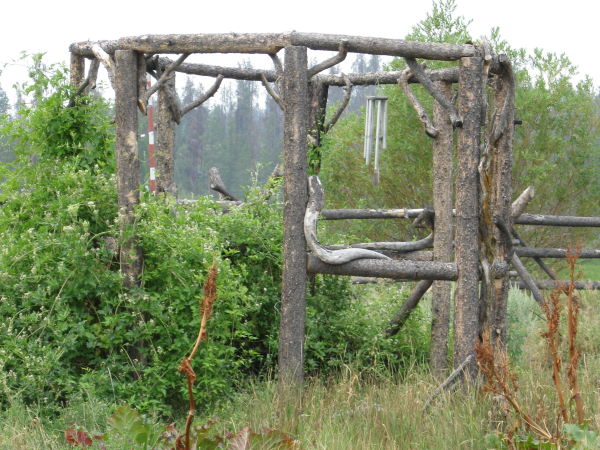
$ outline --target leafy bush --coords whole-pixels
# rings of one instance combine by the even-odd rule
[[[245,204],[225,214],[211,198],[200,198],[195,204],[182,206],[172,199],[143,194],[134,227],[144,254],[144,269],[140,287],[129,291],[123,289],[118,260],[118,234],[115,181],[112,169],[109,105],[92,95],[78,99],[74,108],[68,106],[72,91],[63,68],[50,68],[46,74],[40,59],[34,60],[33,84],[25,89],[35,95],[33,105],[21,109],[19,117],[2,121],[2,134],[15,142],[16,162],[0,166],[0,179],[4,180],[0,194],[0,318],[0,409],[16,400],[53,410],[83,391],[99,398],[126,401],[140,410],[159,410],[166,414],[179,413],[186,405],[187,391],[177,368],[194,343],[198,321],[197,310],[207,266],[216,259],[219,273],[217,297],[208,338],[194,364],[196,397],[201,405],[220,403],[249,376],[266,378],[276,371],[281,287],[282,208],[276,189],[249,189]],[[306,361],[311,374],[327,375],[345,365],[377,371],[401,366],[412,353],[412,340],[427,342],[420,325],[396,340],[382,338],[389,309],[403,299],[401,294],[364,302],[343,278],[317,276],[314,295],[308,297]]]

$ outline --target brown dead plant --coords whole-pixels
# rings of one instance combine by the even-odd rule
[[[535,419],[524,410],[518,399],[518,388],[515,374],[511,370],[506,350],[491,344],[489,334],[484,334],[482,341],[476,345],[475,354],[482,374],[485,380],[484,391],[503,398],[511,405],[519,421],[525,424],[526,428],[545,441],[559,444],[564,438],[561,425],[569,423],[584,424],[584,412],[583,401],[580,393],[577,373],[580,354],[576,344],[578,321],[580,305],[575,289],[575,282],[580,275],[575,269],[580,252],[579,246],[568,249],[567,258],[569,269],[569,281],[565,283],[557,283],[557,287],[544,299],[542,306],[546,320],[546,329],[541,335],[545,340],[552,362],[552,375],[553,385],[556,392],[558,415],[555,420],[551,420],[548,416],[552,408],[544,408],[545,414],[537,414]],[[560,324],[566,302],[567,315],[566,319],[569,361],[566,373],[566,384],[563,373],[563,359],[560,352],[561,343]],[[575,406],[575,418],[570,414],[569,405],[572,400]],[[546,424],[556,422],[556,428],[552,432]],[[566,385],[570,394],[570,402],[565,401],[568,396]],[[507,434],[510,442],[513,429]]]
[[[174,448],[188,450],[191,448],[190,437],[191,426],[193,421],[196,409],[195,400],[193,394],[193,385],[196,379],[196,375],[192,367],[191,362],[198,350],[200,343],[207,339],[207,323],[211,316],[214,303],[216,299],[217,281],[217,269],[214,261],[208,272],[207,280],[204,285],[204,296],[199,302],[199,314],[201,318],[199,332],[191,353],[182,360],[178,371],[186,375],[188,386],[189,406],[184,435],[178,437]],[[181,441],[183,437],[183,444]]]

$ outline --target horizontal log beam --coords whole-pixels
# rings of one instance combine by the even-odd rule
[[[516,218],[514,222],[515,224],[524,225],[538,225],[551,226],[574,227],[600,227],[600,217],[563,216],[536,214],[529,214],[525,213]]]
[[[462,57],[475,55],[477,49],[471,44],[455,44],[418,42],[384,38],[294,32],[281,34],[273,33],[251,34],[228,33],[220,34],[182,34],[148,35],[125,37],[115,41],[98,41],[107,53],[112,54],[116,49],[131,50],[147,53],[238,53],[273,54],[288,45],[303,46],[316,50],[338,51],[341,42],[346,41],[345,48],[349,52],[451,61]],[[70,48],[71,53],[91,57],[91,46],[89,42],[73,43]]]
[[[538,289],[545,290],[554,290],[560,287],[568,287],[570,282],[565,280],[534,280],[535,283]],[[600,282],[596,281],[575,281],[575,289],[580,290],[600,290]],[[520,281],[515,282],[511,280],[511,286],[515,287],[519,289],[528,289],[524,282]]]
[[[456,280],[458,275],[455,263],[444,263],[424,261],[414,261],[406,260],[400,261],[367,259],[352,261],[344,264],[336,265],[325,264],[312,254],[308,254],[308,272],[338,275],[370,277],[415,280]]]
[[[569,251],[568,249],[558,248],[539,248],[517,247],[513,249],[517,255],[522,257],[543,258],[566,258]],[[600,250],[592,249],[580,250],[577,254],[579,258],[600,258]]]
[[[423,212],[423,209],[407,209],[402,209],[325,209],[321,211],[320,218],[327,220],[362,219],[379,219],[402,218],[415,218]]]

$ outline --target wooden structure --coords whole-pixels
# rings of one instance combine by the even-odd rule
[[[526,285],[539,297],[537,285],[520,262],[519,256],[543,257],[564,255],[561,249],[534,249],[513,247],[513,223],[579,226],[600,226],[599,218],[570,218],[521,214],[532,192],[526,192],[512,205],[511,169],[514,114],[514,80],[510,62],[504,55],[493,55],[486,40],[477,45],[412,42],[404,40],[291,32],[282,34],[236,34],[146,35],[110,41],[72,43],[71,48],[71,82],[83,91],[94,84],[99,62],[106,68],[116,92],[116,111],[119,211],[123,230],[130,225],[132,208],[138,201],[137,110],[145,111],[150,94],[159,91],[157,167],[159,191],[176,192],[169,174],[175,126],[184,114],[214,95],[224,78],[260,81],[284,112],[284,259],[279,352],[280,380],[303,381],[306,279],[310,272],[412,280],[419,280],[405,308],[393,319],[389,333],[397,331],[411,308],[433,284],[432,366],[439,374],[445,369],[450,305],[450,281],[456,281],[454,365],[474,373],[473,348],[485,326],[501,343],[505,338],[506,304],[509,282],[509,263],[513,264]],[[307,147],[320,145],[320,138],[335,124],[355,85],[400,84],[411,101],[433,143],[434,209],[370,210],[323,210],[323,192],[316,178],[307,179]],[[316,238],[316,218],[332,219],[353,218],[416,218],[433,229],[430,237],[414,242],[356,244],[343,249],[321,245]],[[404,71],[341,75],[325,75],[320,72],[343,61],[348,52],[404,57],[407,67]],[[268,55],[273,62],[273,71],[184,63],[191,53],[247,53]],[[173,86],[176,72],[214,77],[216,82],[203,97],[185,106],[180,105]],[[133,237],[125,242],[121,250],[122,271],[130,287],[139,280],[142,256]],[[326,124],[325,120],[328,86],[343,86],[346,92],[341,107]],[[435,98],[432,122],[411,91],[410,83],[419,83]],[[425,70],[415,58],[458,62],[455,67],[439,70]],[[308,67],[307,50],[334,51],[338,53],[313,67]],[[453,165],[454,131],[457,136],[457,162]],[[146,87],[146,72],[157,80],[153,86]],[[92,60],[85,80],[85,59]],[[224,190],[221,180],[213,177],[214,185]],[[180,54],[175,60],[165,54]],[[434,247],[428,258],[425,249]]]

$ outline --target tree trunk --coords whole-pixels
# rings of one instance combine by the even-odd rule
[[[307,201],[307,138],[308,100],[307,51],[305,47],[290,46],[285,48],[285,61],[283,91],[283,99],[285,106],[284,119],[284,226],[282,291],[279,345],[279,368],[280,382],[285,385],[289,383],[302,383],[304,375],[304,354],[303,350],[306,308],[306,244],[303,228],[303,222]]]
[[[72,53],[70,55],[70,85],[75,88],[79,88],[79,86],[83,83],[84,79],[85,65],[85,57]]]
[[[479,262],[478,258],[479,240],[479,184],[478,173],[483,84],[483,59],[479,57],[466,57],[460,59],[459,78],[459,116],[464,120],[458,136],[458,158],[456,188],[456,207],[455,258],[458,270],[458,279],[456,285],[455,316],[454,368],[466,360],[469,355],[473,354],[479,331]],[[471,363],[467,371],[473,377],[477,374],[476,363]]]
[[[142,269],[142,253],[135,236],[130,235],[129,230],[134,222],[134,208],[139,202],[139,175],[140,171],[137,150],[137,106],[138,94],[137,71],[137,57],[134,51],[120,50],[115,52],[116,71],[115,76],[116,92],[115,99],[116,133],[117,182],[118,196],[118,214],[122,239],[120,251],[120,262],[121,272],[124,278],[124,286],[129,289],[139,285]]]
[[[168,193],[175,196],[177,192],[174,177],[174,155],[176,128],[176,124],[171,105],[172,100],[168,97],[175,94],[175,73],[172,73],[165,83],[165,86],[160,88],[158,92],[157,135],[155,159],[156,157],[156,171],[157,191]]]
[[[449,115],[444,107],[437,102],[434,102],[433,116],[434,126],[439,132],[438,136],[433,141],[433,205],[435,213],[434,232],[434,245],[433,249],[434,261],[445,262],[453,262],[453,128]],[[451,283],[446,281],[434,281],[432,291],[432,317],[430,363],[432,372],[437,376],[442,376],[447,366],[448,354],[448,342],[451,294]],[[438,88],[449,100],[452,95],[452,85],[447,82],[436,82]]]

